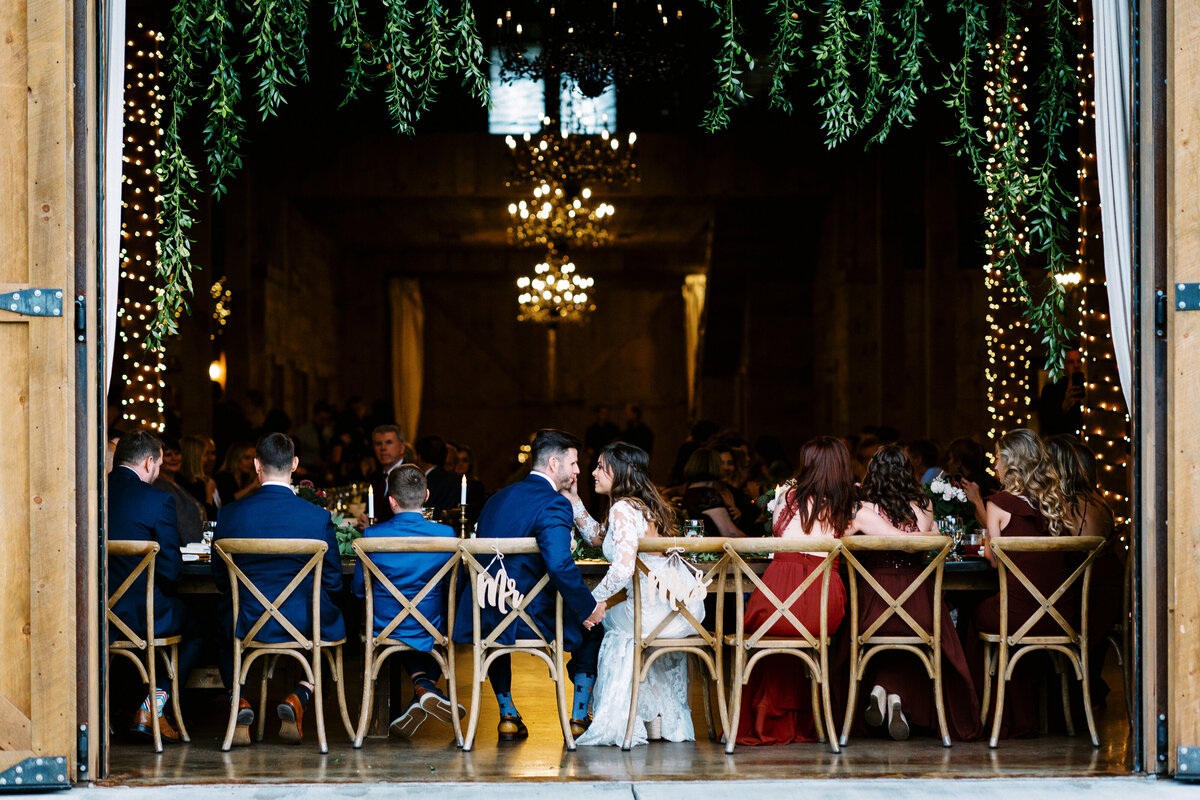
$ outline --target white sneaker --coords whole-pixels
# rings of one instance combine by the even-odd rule
[[[651,720],[645,722],[646,731],[648,740],[653,741],[658,741],[662,740],[662,718],[661,715]]]
[[[896,741],[904,741],[909,738],[910,732],[906,717],[901,708],[901,699],[899,695],[889,694],[887,698],[887,726],[889,735]]]
[[[870,691],[866,708],[864,714],[864,719],[867,725],[873,727],[877,727],[883,724],[887,698],[886,691],[880,685],[875,685]]]

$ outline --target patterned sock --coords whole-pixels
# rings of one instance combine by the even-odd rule
[[[165,705],[169,695],[165,690],[160,689],[156,689],[154,693],[155,711],[157,717],[162,717]],[[150,711],[150,695],[148,695],[141,705],[141,709],[148,712]]]
[[[307,706],[313,695],[313,690],[301,684],[297,684],[293,692],[299,701],[302,707],[307,707]]]
[[[593,687],[596,681],[596,676],[588,674],[577,674],[574,678],[574,699],[572,713],[572,719],[583,720],[587,718]]]
[[[512,698],[511,692],[496,693],[499,708],[499,712],[502,717],[520,717]]]

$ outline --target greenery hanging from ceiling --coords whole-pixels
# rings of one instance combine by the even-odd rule
[[[1062,0],[1045,0],[1034,10],[1026,0],[790,0],[765,0],[754,12],[763,14],[774,35],[761,61],[772,72],[767,98],[772,108],[794,114],[797,82],[808,76],[827,145],[832,148],[859,137],[867,146],[883,142],[895,128],[913,125],[918,101],[932,84],[958,123],[947,143],[966,159],[977,182],[989,192],[988,243],[993,269],[1015,290],[1028,325],[1041,335],[1049,369],[1056,374],[1071,334],[1062,321],[1065,293],[1055,276],[1069,269],[1072,256],[1070,219],[1077,206],[1062,181],[1077,92],[1076,59],[1080,51],[1075,18]],[[308,78],[309,0],[175,0],[165,55],[168,67],[168,111],[158,152],[161,304],[146,345],[160,348],[163,338],[174,333],[191,291],[190,237],[202,180],[183,131],[190,114],[202,114],[203,160],[212,194],[219,198],[241,165],[243,82],[252,84],[259,114],[265,119],[277,113],[289,87]],[[330,19],[346,58],[345,103],[379,88],[397,132],[410,134],[448,75],[457,73],[465,90],[485,106],[488,102],[487,61],[470,0],[331,0]],[[727,128],[736,109],[749,101],[746,78],[756,67],[739,14],[749,4],[723,0],[700,0],[712,16],[717,35],[714,94],[700,125],[709,132]],[[942,63],[932,54],[926,31],[935,10],[959,29],[962,49]],[[1033,28],[1043,37],[1034,97],[1025,97],[1028,64],[1014,58],[1012,46]],[[999,78],[1009,90],[988,88]]]

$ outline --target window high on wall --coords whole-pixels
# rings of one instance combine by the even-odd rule
[[[492,104],[489,109],[489,134],[510,134],[537,133],[541,128],[541,121],[545,115],[545,83],[542,79],[522,78],[506,81],[501,74],[502,55],[497,47],[492,49],[489,71]],[[616,131],[616,87],[611,81],[598,98],[585,97],[571,78],[565,78],[560,81],[560,114],[564,133],[596,134],[605,129]],[[530,47],[529,52],[536,54],[535,47]]]

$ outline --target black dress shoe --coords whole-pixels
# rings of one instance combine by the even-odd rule
[[[528,730],[519,716],[502,716],[498,725],[498,736],[500,741],[513,741],[522,740],[528,737]]]

